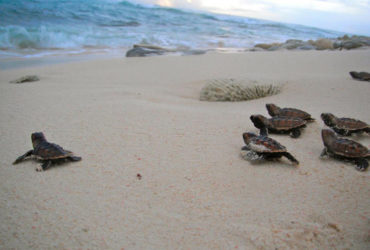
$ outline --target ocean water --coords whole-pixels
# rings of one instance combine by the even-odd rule
[[[152,5],[140,5],[133,1],[115,0],[0,0],[0,57],[18,56],[23,57],[36,57],[48,54],[68,54],[89,52],[94,53],[102,53],[119,50],[126,50],[136,43],[147,43],[171,48],[212,49],[221,47],[233,49],[248,48],[259,42],[282,42],[288,39],[298,39],[305,40],[325,37],[330,38],[340,36],[344,33],[297,25],[280,23],[256,19],[168,8]]]

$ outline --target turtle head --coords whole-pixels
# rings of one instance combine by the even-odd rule
[[[41,132],[34,132],[36,133],[32,133],[31,137],[32,143],[34,148],[42,142],[47,140],[46,139],[43,133]]]
[[[257,136],[257,135],[251,132],[245,132],[247,133],[243,133],[243,137],[245,144],[249,145],[248,144],[250,143],[251,139]]]
[[[322,139],[325,146],[331,145],[337,138],[336,134],[330,129],[322,129],[321,135],[322,133]]]
[[[336,118],[333,114],[329,113],[322,113],[321,115],[321,119],[323,120],[326,125],[330,127],[335,126],[336,122]]]
[[[278,116],[280,112],[280,108],[274,104],[266,104],[266,108],[270,116]]]
[[[251,115],[250,118],[253,123],[255,127],[260,129],[264,128],[269,124],[269,120],[265,117],[262,115]]]

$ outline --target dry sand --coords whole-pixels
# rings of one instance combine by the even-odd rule
[[[370,83],[352,80],[348,71],[370,71],[370,50],[352,51],[266,52],[231,54],[210,54],[198,56],[106,59],[0,71],[0,145],[1,149],[0,188],[0,249],[254,249],[370,249],[370,195],[369,172],[357,172],[352,164],[330,159],[322,160],[318,158],[323,147],[320,132],[324,125],[320,118],[320,112],[331,112],[339,116],[347,116],[370,122]],[[301,163],[297,169],[284,158],[279,162],[265,162],[253,164],[241,158],[240,149],[243,145],[242,132],[256,131],[248,117],[255,112],[267,115],[265,103],[274,103],[284,107],[297,107],[310,113],[318,120],[308,125],[299,140],[281,135],[271,135],[284,145]],[[199,102],[199,92],[207,79],[228,78],[251,78],[260,82],[273,81],[285,84],[281,94],[247,102],[224,103]],[[13,166],[12,161],[31,148],[30,134],[36,131],[43,131],[49,141],[57,143],[81,156],[83,161],[58,166],[44,172],[36,172],[37,161],[29,161]],[[10,80],[29,74],[40,75],[41,81],[21,84],[9,84]],[[370,135],[351,137],[370,148]]]

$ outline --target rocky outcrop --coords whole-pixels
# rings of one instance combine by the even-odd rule
[[[370,37],[362,36],[346,36],[335,38],[322,38],[315,40],[310,40],[306,41],[295,39],[290,39],[282,43],[261,43],[257,44],[252,48],[245,50],[250,51],[266,51],[289,50],[340,50],[345,49],[347,50],[365,47],[370,47]],[[205,54],[208,50],[193,50],[187,47],[179,47],[175,49],[164,48],[159,46],[147,44],[144,42],[141,44],[135,44],[132,49],[128,50],[125,57],[139,57],[154,56],[163,55],[171,53],[176,53],[180,55],[198,55]]]
[[[284,43],[273,43],[269,44],[263,43],[257,44],[249,51],[258,51],[262,49],[266,51],[285,50],[323,50],[348,49],[346,50],[354,49],[362,47],[370,47],[370,37],[360,36],[354,36],[350,37],[346,35],[345,36],[334,39],[321,38],[314,41],[312,40],[305,41],[293,39],[288,40]]]
[[[277,47],[281,46],[281,43],[273,43],[269,44],[261,43],[262,44],[257,44],[253,47],[258,48],[260,48],[266,50],[268,50],[273,47]]]

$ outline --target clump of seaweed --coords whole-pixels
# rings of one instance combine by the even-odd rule
[[[282,90],[282,85],[278,84],[258,84],[258,82],[249,80],[238,80],[230,78],[231,79],[217,79],[209,81],[201,90],[200,95],[200,101],[228,101],[232,102],[241,101],[251,100],[278,94]]]

